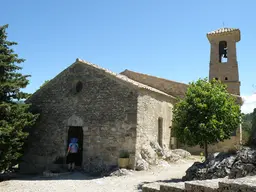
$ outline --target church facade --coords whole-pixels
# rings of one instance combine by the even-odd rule
[[[143,147],[151,142],[156,142],[162,147],[171,149],[180,148],[184,148],[196,154],[203,150],[198,147],[189,148],[176,141],[172,134],[172,113],[173,107],[178,99],[184,97],[188,85],[153,76],[126,70],[119,74],[115,73],[83,60],[77,59],[73,64],[59,74],[44,86],[33,94],[26,102],[32,104],[32,109],[41,115],[28,139],[29,144],[26,148],[23,160],[20,166],[22,172],[39,172],[44,170],[50,165],[61,159],[65,159],[68,142],[71,137],[78,137],[80,149],[78,165],[90,172],[92,168],[99,167],[109,167],[116,166],[120,151],[127,151],[129,154],[129,168],[135,168],[137,159]],[[229,92],[238,98],[240,94],[240,84],[238,74],[238,66],[236,58],[236,54],[235,43],[240,40],[240,30],[225,28],[207,34],[209,40],[211,44],[211,50],[209,78],[218,78],[227,84]],[[241,129],[238,129],[231,139],[223,143],[217,144],[218,151],[232,148],[240,143],[241,135]],[[217,150],[213,145],[209,151]],[[222,58],[228,58],[224,64]]]

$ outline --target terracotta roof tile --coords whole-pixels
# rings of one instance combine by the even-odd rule
[[[120,73],[123,74],[132,79],[160,90],[175,97],[184,98],[186,91],[188,87],[188,84],[172,81],[167,79],[161,78],[154,76],[149,75],[136,72],[127,70],[124,71]],[[232,94],[231,95],[236,98],[237,102],[240,104],[242,104],[241,96]]]
[[[175,99],[175,97],[155,88],[149,86],[144,84],[131,79],[124,75],[115,73],[107,69],[101,67],[95,64],[93,64],[84,60],[80,59],[77,59],[76,62],[80,62],[81,63],[86,64],[93,67],[103,71],[121,80],[136,86],[139,88],[147,89],[147,90],[161,94],[172,98]]]
[[[207,34],[207,35],[216,34],[224,33],[228,32],[239,31],[239,29],[235,28],[221,28],[216,30],[215,30],[208,33]]]
[[[120,73],[134,80],[147,85],[151,87],[153,87],[175,97],[179,97],[183,98],[187,89],[188,85],[184,83],[177,82],[165,79],[158,77],[153,76],[132,71],[128,70],[126,70]]]

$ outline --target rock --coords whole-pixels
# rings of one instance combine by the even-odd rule
[[[173,153],[170,151],[166,152],[165,153],[165,157],[164,155],[163,159],[169,162],[176,162],[180,160],[181,158],[182,157],[178,155],[174,153]]]
[[[136,156],[137,161],[138,160],[143,158],[142,157],[140,153],[139,152]]]
[[[229,178],[231,179],[243,177],[248,176],[256,175],[256,167],[254,164],[250,164],[248,163],[244,164],[240,161],[237,161],[232,168],[230,172]]]
[[[155,141],[148,141],[149,144],[143,145],[143,146],[140,153],[136,155],[136,159],[137,159],[136,165],[138,170],[144,170],[148,169],[149,165],[156,165],[160,159],[168,162],[171,163],[176,162],[180,162],[184,157],[184,159],[191,156],[191,154],[190,153],[186,151],[181,149],[171,150],[166,146],[164,144],[163,148]]]
[[[110,174],[110,176],[119,176],[132,175],[133,174],[132,170],[123,169],[119,169],[115,171]]]
[[[167,161],[163,160],[159,160],[157,166],[162,167],[170,167],[171,166]]]
[[[159,157],[165,156],[164,155],[164,151],[163,150],[157,142],[152,141],[151,140],[150,145],[152,148],[156,153]]]
[[[146,170],[150,169],[149,168],[149,163],[143,159],[138,159],[140,160],[137,160],[135,169],[139,171]]]
[[[156,163],[157,155],[156,153],[150,145],[144,145],[141,150],[141,157],[150,164],[152,165]]]
[[[241,150],[237,152],[237,155],[242,162],[245,163],[254,163],[255,165],[256,161],[256,150],[251,150],[248,148],[244,148],[244,150]]]
[[[194,163],[186,172],[186,174],[183,178],[183,180],[189,181],[190,180],[201,180],[219,178],[229,177],[231,179],[238,178],[246,176],[249,176],[256,175],[256,150],[251,148],[246,147],[240,150],[236,153],[217,153],[210,155],[206,161],[202,163],[198,162]]]
[[[172,152],[182,157],[183,158],[187,158],[191,156],[191,155],[188,151],[181,149],[176,149],[172,150]]]

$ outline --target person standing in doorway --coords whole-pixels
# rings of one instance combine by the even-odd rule
[[[68,170],[70,171],[74,171],[76,161],[78,153],[79,146],[78,143],[78,139],[76,138],[71,138],[70,141],[68,148],[67,155]]]

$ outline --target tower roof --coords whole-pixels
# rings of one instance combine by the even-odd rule
[[[235,28],[221,28],[216,30],[215,30],[208,33],[207,34],[207,35],[216,34],[224,33],[236,31],[239,31],[239,29]]]
[[[237,28],[220,28],[218,29],[207,33],[208,40],[209,39],[210,39],[217,36],[229,35],[233,35],[235,36],[237,41],[240,41],[240,30]]]

